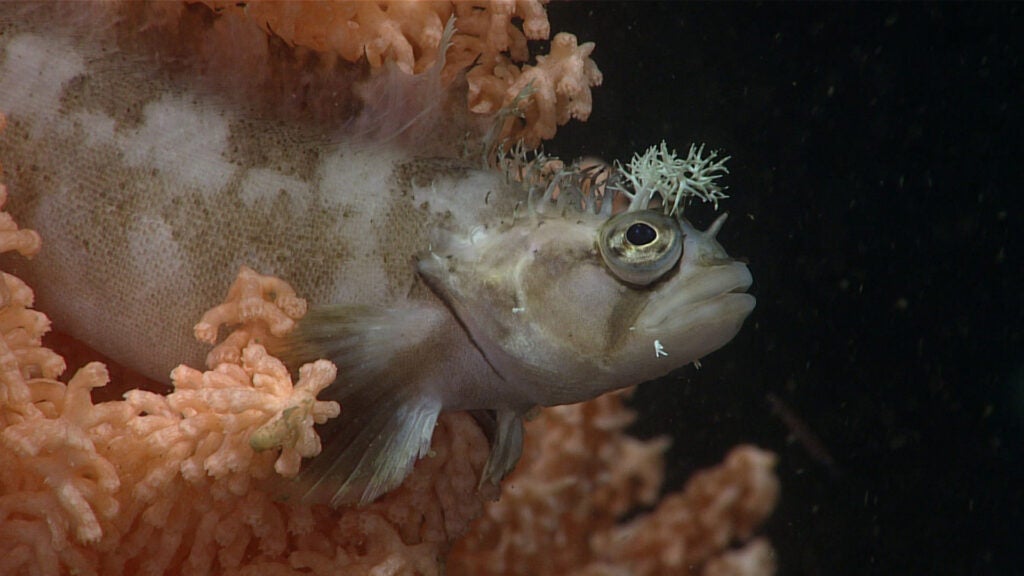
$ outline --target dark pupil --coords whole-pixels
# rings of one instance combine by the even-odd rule
[[[635,223],[628,228],[626,232],[626,239],[632,244],[636,246],[642,246],[652,243],[657,237],[657,232],[649,225],[645,223]]]

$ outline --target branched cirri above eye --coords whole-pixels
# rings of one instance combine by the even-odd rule
[[[614,176],[609,180],[609,189],[623,194],[630,199],[630,211],[654,208],[659,204],[666,215],[679,215],[688,201],[694,197],[714,204],[717,211],[719,200],[726,198],[723,187],[716,181],[729,170],[725,165],[729,157],[719,158],[717,152],[712,151],[705,155],[705,146],[691,145],[686,156],[679,156],[663,142],[658,146],[653,146],[642,154],[636,154],[627,165],[616,163]]]
[[[623,213],[609,219],[603,226],[599,235],[599,246],[602,259],[612,273],[622,281],[642,286],[653,283],[674,267],[682,254],[683,234],[675,219],[653,210],[641,210]]]

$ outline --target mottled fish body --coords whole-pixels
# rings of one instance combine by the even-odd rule
[[[496,481],[516,464],[521,442],[521,415],[535,406],[576,402],[662,375],[713,351],[731,339],[753,307],[747,267],[729,258],[713,236],[644,206],[614,217],[564,200],[578,197],[579,173],[561,179],[561,204],[550,193],[509,179],[503,171],[473,168],[465,160],[421,157],[452,145],[337,142],[337,126],[283,118],[209,93],[209,86],[127,48],[119,26],[77,34],[36,15],[16,21],[0,18],[0,109],[8,118],[0,143],[11,212],[20,224],[40,231],[45,250],[31,262],[8,262],[36,288],[38,307],[50,315],[56,327],[128,366],[162,382],[177,363],[202,364],[206,349],[195,342],[191,329],[204,310],[220,301],[241,265],[285,279],[315,307],[296,335],[293,353],[327,356],[339,365],[340,380],[322,395],[342,402],[342,415],[323,428],[324,452],[305,467],[290,489],[306,499],[336,503],[371,500],[398,484],[428,447],[434,423],[441,410],[478,410],[494,414],[494,449],[484,476]]]

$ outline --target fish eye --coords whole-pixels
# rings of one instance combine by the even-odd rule
[[[643,210],[623,213],[611,218],[602,226],[599,236],[599,248],[603,260],[613,274],[622,281],[642,286],[653,283],[674,267],[681,256],[683,245],[683,233],[675,219],[653,210]]]

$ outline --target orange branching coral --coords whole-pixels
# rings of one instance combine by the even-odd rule
[[[590,88],[601,84],[603,78],[595,63],[589,57],[594,48],[594,43],[577,44],[576,36],[560,32],[552,41],[550,55],[537,57],[537,65],[519,68],[498,58],[483,62],[468,73],[470,110],[483,114],[497,113],[502,108],[511,107],[514,114],[506,122],[503,134],[510,138],[523,140],[527,147],[537,147],[542,140],[553,138],[558,125],[565,125],[572,117],[583,121],[588,120],[592,105]]]
[[[689,481],[683,492],[665,497],[652,513],[602,534],[596,534],[590,543],[601,556],[629,567],[632,574],[675,574],[686,568],[697,573],[695,568],[716,559],[735,540],[746,541],[774,507],[778,494],[778,483],[773,471],[776,456],[749,446],[740,446],[732,450],[721,465],[713,469],[699,472]],[[773,557],[761,542],[745,553],[764,560],[756,573],[772,573]],[[742,553],[736,553],[733,560],[723,559],[719,562],[735,563]]]
[[[195,337],[202,342],[216,345],[207,357],[207,365],[211,368],[223,363],[237,363],[246,344],[264,339],[269,335],[282,337],[295,327],[295,321],[305,315],[307,308],[305,300],[298,297],[289,284],[277,278],[260,275],[250,268],[243,266],[228,292],[225,302],[205,313],[194,329]],[[237,328],[221,343],[217,344],[218,329],[223,325],[246,326],[248,328]]]
[[[0,388],[0,406],[15,405],[28,406],[31,402],[31,392],[25,380],[38,376],[54,378],[65,370],[64,360],[50,351],[41,347],[41,338],[49,329],[50,324],[46,316],[31,309],[34,296],[31,290],[18,278],[0,271],[0,334],[0,378],[10,383]],[[14,251],[29,257],[37,253],[41,244],[40,236],[32,230],[21,230],[7,212],[0,212],[0,253]],[[0,182],[0,208],[7,201],[7,188]],[[0,131],[6,124],[6,118],[0,113]],[[5,422],[4,415],[0,412],[0,423]]]
[[[203,0],[207,5],[219,12],[234,12],[244,15],[289,43],[325,53],[335,53],[351,63],[365,57],[370,66],[377,68],[388,62],[392,62],[407,73],[421,72],[429,68],[437,59],[444,26],[453,9],[447,2],[322,2],[284,3],[276,1],[254,1],[243,4],[228,0]]]
[[[319,453],[320,441],[313,426],[339,414],[345,408],[316,398],[337,376],[332,363],[320,361],[301,367],[297,383],[283,364],[267,352],[261,343],[289,331],[306,307],[288,284],[243,268],[225,303],[210,310],[195,327],[197,337],[214,344],[222,324],[234,328],[209,356],[210,370],[177,367],[169,394],[128,389],[118,401],[93,402],[92,391],[111,384],[104,365],[90,362],[63,383],[64,360],[41,343],[50,321],[32,307],[32,289],[10,274],[0,275],[0,574],[443,574],[544,574],[768,574],[774,555],[768,543],[751,537],[778,497],[772,455],[745,446],[734,450],[720,467],[697,475],[683,492],[658,500],[666,440],[640,441],[623,433],[634,417],[614,394],[584,404],[548,409],[528,425],[523,461],[505,486],[502,499],[485,508],[478,481],[488,455],[488,440],[472,417],[459,413],[442,415],[435,430],[430,455],[420,461],[401,487],[365,507],[334,510],[324,506],[278,501],[262,480],[296,474],[302,459]],[[582,101],[583,95],[527,71],[507,77],[517,98],[527,86],[548,98]],[[40,248],[39,236],[18,226],[0,211],[0,250],[31,255]],[[587,74],[586,47],[557,40],[550,63]],[[491,42],[513,52],[520,38],[506,26]],[[529,35],[543,28],[537,11],[523,25]],[[655,506],[652,511],[624,523],[621,519],[639,506]],[[488,25],[497,30],[510,12],[496,12]],[[445,559],[451,545],[469,532],[469,536]],[[0,208],[7,192],[0,184]]]
[[[730,549],[732,542],[748,540],[773,507],[778,494],[773,455],[751,447],[736,447],[719,467],[696,474],[683,491],[658,501],[666,440],[639,441],[623,432],[636,415],[623,406],[623,394],[609,394],[587,403],[547,409],[528,426],[523,461],[505,484],[501,501],[490,504],[469,535],[457,545],[448,563],[451,574],[619,574],[642,575],[681,574],[770,574],[773,570],[773,553],[766,541],[754,540],[739,549]],[[618,520],[636,507],[657,504],[653,511],[623,524]]]
[[[501,138],[524,141],[530,148],[554,136],[556,127],[572,119],[587,120],[591,111],[591,88],[600,85],[603,76],[590,56],[594,43],[578,44],[575,36],[561,32],[553,38],[549,56],[538,56],[536,66],[525,64],[530,56],[526,40],[548,39],[551,29],[541,0],[450,2],[379,2],[347,1],[291,3],[259,0],[241,3],[230,0],[200,0],[223,17],[241,16],[257,24],[260,28],[292,45],[355,62],[364,59],[374,69],[391,62],[407,73],[425,73],[439,58],[445,23],[454,16],[456,28],[441,77],[450,82],[460,71],[467,70],[469,109],[475,113],[490,116],[506,111],[517,118],[506,121]]]
[[[339,413],[336,403],[315,401],[315,394],[334,381],[335,369],[326,360],[305,366],[295,387],[283,365],[257,345],[248,345],[239,364],[224,364],[205,374],[181,366],[174,374],[175,391],[166,396],[138,390],[127,391],[124,401],[93,404],[89,390],[108,384],[107,370],[99,363],[85,365],[65,384],[54,379],[61,370],[32,362],[19,362],[20,371],[7,371],[0,382],[0,388],[7,392],[0,413],[2,423],[0,526],[8,536],[0,540],[0,573],[124,573],[143,568],[158,574],[178,563],[204,574],[217,551],[236,553],[225,558],[227,565],[239,560],[251,539],[270,551],[283,546],[284,517],[267,496],[250,490],[252,481],[276,469],[294,475],[298,458],[320,451],[311,426]],[[10,299],[0,312],[5,317],[21,313],[41,314],[27,309],[26,297]],[[39,342],[46,323],[37,323],[30,340],[47,357]],[[249,445],[251,437],[260,439],[260,448],[282,447],[282,451],[259,452]],[[5,344],[19,338],[18,328],[3,332]],[[181,557],[182,542],[187,542],[188,555]]]

